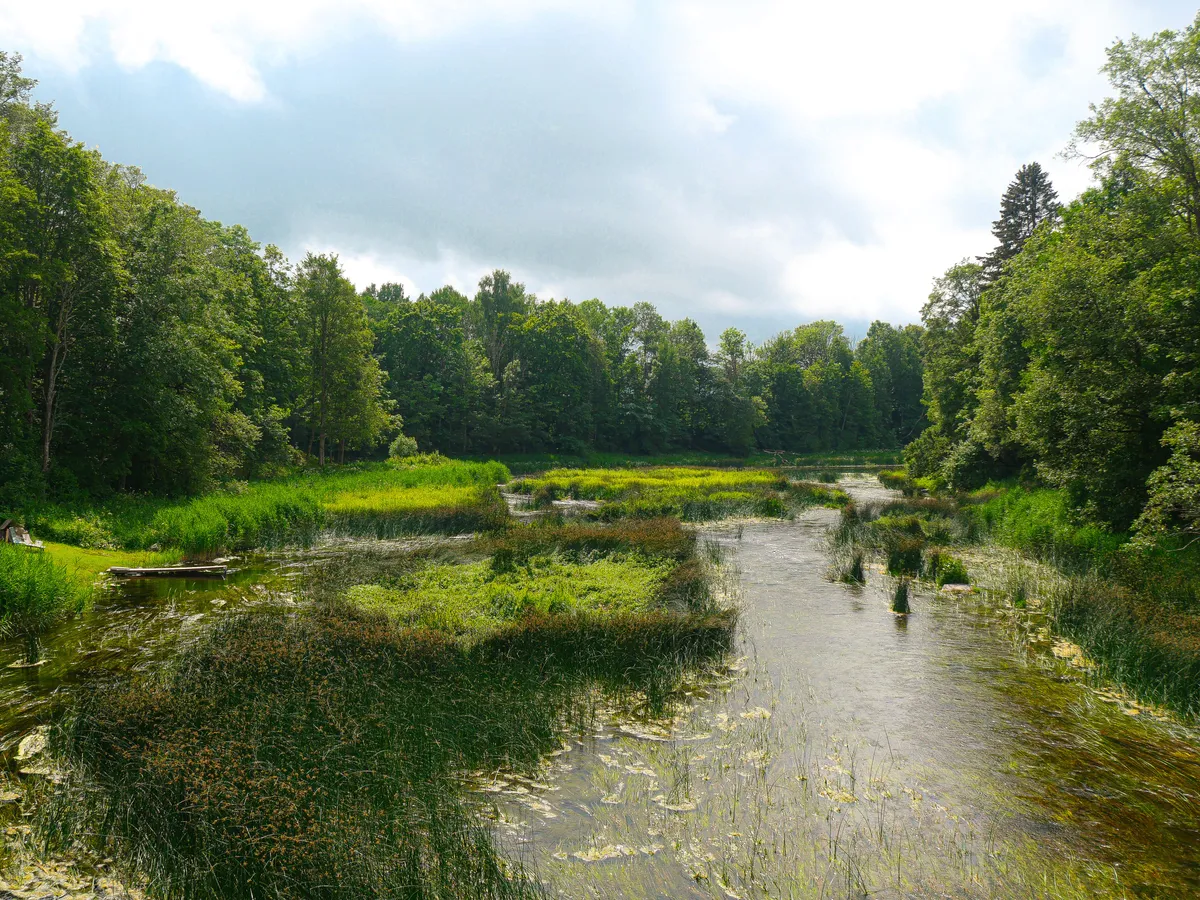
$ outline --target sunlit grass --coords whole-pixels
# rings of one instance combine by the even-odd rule
[[[78,613],[88,600],[89,592],[68,569],[48,554],[0,543],[0,636],[24,638],[27,642],[27,662],[35,662],[38,654],[37,637],[56,624]]]
[[[737,516],[783,518],[803,507],[820,504],[839,505],[846,500],[842,492],[818,484],[794,481],[776,471],[757,469],[727,469],[680,467],[655,467],[642,469],[554,469],[539,475],[520,479],[511,487],[515,492],[529,494],[536,505],[545,505],[556,499],[594,500],[605,503],[598,515],[601,519],[646,518],[674,515],[686,521],[709,521]]]
[[[464,564],[432,564],[393,585],[359,585],[348,591],[348,599],[362,608],[383,613],[409,626],[435,628],[452,634],[485,633],[529,614],[578,615],[606,615],[648,611],[672,568],[666,563],[649,561],[635,556],[605,557],[581,563],[554,556],[535,557],[519,569],[496,573],[489,561]]]
[[[432,458],[413,465],[386,463],[357,465],[327,472],[311,472],[285,478],[252,482],[183,501],[121,497],[94,508],[81,509],[50,506],[29,512],[27,518],[32,529],[41,536],[94,549],[123,549],[174,548],[196,555],[310,542],[325,529],[356,536],[387,537],[411,533],[441,533],[498,527],[507,517],[495,486],[511,477],[505,467],[497,463],[474,463]]]

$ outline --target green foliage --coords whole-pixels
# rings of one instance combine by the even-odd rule
[[[964,563],[958,558],[951,556],[941,556],[935,578],[937,585],[941,587],[948,584],[959,585],[970,584],[970,579]]]
[[[773,471],[674,467],[653,467],[633,469],[559,469],[519,480],[511,486],[514,491],[532,495],[543,492],[552,497],[603,501],[598,517],[610,521],[625,518],[655,518],[676,515],[686,521],[704,521],[738,516],[785,517],[800,508],[819,504],[840,505],[848,499],[843,492],[806,482],[794,482]]]
[[[888,549],[887,562],[887,573],[894,576],[908,576],[915,577],[920,575],[924,542],[915,538],[898,541]]]
[[[1143,545],[1152,543],[1154,539],[1171,534],[1193,541],[1200,532],[1200,424],[1190,421],[1177,422],[1163,437],[1163,445],[1171,450],[1171,456],[1165,464],[1152,473],[1148,481],[1149,497],[1145,508],[1135,525],[1139,540]]]
[[[392,459],[402,459],[415,456],[419,453],[418,443],[415,439],[405,434],[401,433],[396,436],[389,446],[389,457]]]
[[[79,612],[87,601],[90,592],[69,571],[49,554],[0,543],[0,635],[32,638]]]
[[[977,527],[979,533],[988,535],[998,543],[1019,549],[1067,568],[1107,566],[1124,542],[1124,536],[1110,532],[1099,526],[1080,521],[1065,492],[1046,488],[1029,488],[1018,485],[989,485],[972,496],[962,511]]]

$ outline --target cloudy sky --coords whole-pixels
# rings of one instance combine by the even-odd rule
[[[1103,51],[1115,38],[1186,26],[1196,13],[1195,3],[1104,0],[1007,0],[1003,3],[923,2],[560,2],[556,0],[216,0],[192,4],[116,0],[0,0],[0,48],[24,54],[26,74],[39,79],[38,98],[56,102],[63,127],[113,160],[141,166],[153,184],[172,188],[211,219],[245,224],[262,243],[276,243],[295,259],[307,250],[336,251],[356,284],[398,279],[415,292],[449,283],[469,293],[483,271],[504,267],[542,296],[654,302],[668,317],[692,316],[711,335],[736,323],[757,339],[817,317],[836,318],[861,337],[869,320],[915,321],[933,277],[961,257],[986,253],[1000,194],[1022,162],[1039,160],[1066,200],[1088,184],[1088,169],[1058,156],[1089,103],[1104,97]]]

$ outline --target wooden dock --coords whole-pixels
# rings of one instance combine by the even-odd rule
[[[152,567],[129,567],[115,566],[108,569],[109,574],[119,577],[224,577],[227,572],[227,565],[215,565]]]

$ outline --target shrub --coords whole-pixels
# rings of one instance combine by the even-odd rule
[[[419,451],[418,443],[415,439],[407,435],[400,433],[391,443],[389,447],[389,457],[393,459],[401,459],[416,456]]]

